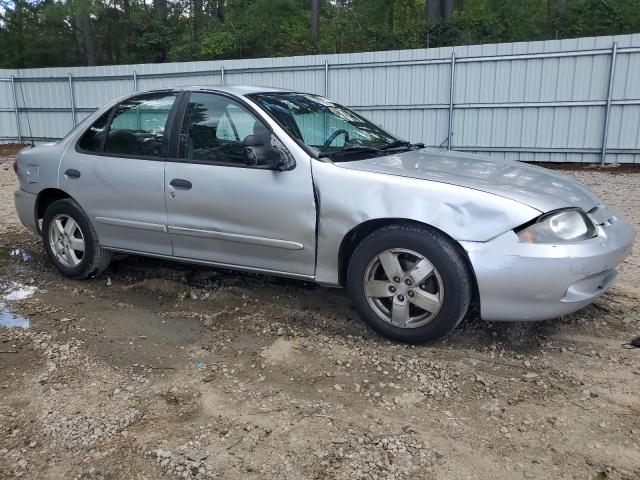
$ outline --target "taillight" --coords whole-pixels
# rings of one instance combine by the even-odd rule
[[[13,163],[13,169],[15,174],[17,175],[18,173],[18,167],[17,158],[16,158]]]

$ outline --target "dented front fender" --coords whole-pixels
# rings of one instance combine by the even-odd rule
[[[315,161],[313,165],[313,176],[318,198],[318,232],[316,280],[324,284],[338,285],[339,249],[345,235],[359,225],[367,221],[379,219],[405,219],[424,223],[442,231],[457,241],[485,242],[540,215],[540,211],[517,201],[497,195],[470,188],[434,181],[342,168],[334,164]]]

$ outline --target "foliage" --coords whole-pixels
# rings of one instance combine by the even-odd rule
[[[115,64],[235,58],[246,58],[429,47],[482,43],[520,41],[640,32],[640,0],[324,0],[320,2],[320,34],[316,42],[311,37],[311,0],[82,0],[0,0],[0,68],[15,68],[96,64]],[[455,7],[452,15],[428,16],[425,1],[446,3]]]

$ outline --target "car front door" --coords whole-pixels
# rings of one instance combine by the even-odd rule
[[[315,269],[315,237],[316,213],[309,157],[298,158],[296,166],[288,171],[267,170],[248,167],[245,160],[243,140],[249,135],[258,135],[266,145],[275,145],[290,155],[285,146],[251,108],[241,100],[224,94],[195,91],[183,105],[184,113],[174,158],[168,158],[165,174],[167,215],[174,257],[202,260],[218,264],[311,277]]]
[[[165,130],[177,97],[177,93],[169,91],[138,95],[125,100],[102,115],[80,138],[75,147],[69,148],[63,159],[60,171],[60,187],[74,198],[86,212],[96,229],[101,245],[117,249],[165,255],[171,255],[172,249],[167,227],[164,193],[164,167],[168,141]]]

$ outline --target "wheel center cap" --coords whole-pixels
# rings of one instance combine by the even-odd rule
[[[410,288],[403,282],[401,282],[396,285],[396,294],[400,294],[405,295]]]

